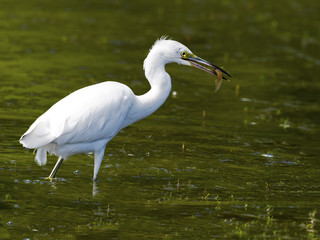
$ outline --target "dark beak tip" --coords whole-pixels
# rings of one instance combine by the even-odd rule
[[[231,75],[227,72],[224,70],[220,68],[217,69],[219,70],[223,73],[229,77],[231,77]]]

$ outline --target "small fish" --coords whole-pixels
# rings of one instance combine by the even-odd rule
[[[217,77],[215,81],[215,91],[216,93],[219,89],[221,85],[223,77],[222,72],[218,69],[214,69],[214,72]]]
[[[184,55],[182,55],[182,59],[189,61],[192,66],[202,70],[211,74],[215,74],[217,77],[216,81],[215,82],[215,91],[216,93],[219,89],[221,85],[222,79],[228,80],[227,79],[223,74],[229,77],[231,77],[229,73],[215,65],[193,54],[189,54],[189,55],[184,52]]]

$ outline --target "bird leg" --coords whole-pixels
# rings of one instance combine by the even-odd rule
[[[93,181],[97,181],[97,175],[99,171],[100,166],[102,161],[105,149],[105,145],[103,148],[97,151],[95,151],[94,156],[94,168]]]
[[[61,157],[60,156],[56,163],[50,174],[47,178],[47,179],[51,179],[55,178],[56,174],[58,171],[58,170],[62,163],[64,159]]]

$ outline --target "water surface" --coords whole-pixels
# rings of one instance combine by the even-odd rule
[[[320,110],[319,97],[320,33],[318,15],[320,6],[317,1],[209,1],[162,1],[158,3],[147,1],[48,1],[28,1],[1,1],[0,24],[0,239],[253,239],[319,239],[319,200],[320,196],[319,129]],[[33,152],[22,147],[17,141],[36,118],[57,101],[76,89],[99,82],[113,80],[127,84],[139,95],[150,89],[142,71],[142,63],[154,40],[165,34],[183,43],[196,54],[226,69],[233,76],[231,82],[224,82],[218,93],[214,93],[214,79],[209,75],[191,68],[174,64],[166,67],[173,80],[173,93],[155,114],[123,130],[108,144],[97,183],[92,183],[93,155],[78,155],[70,157],[59,170],[58,180],[51,182],[45,179],[55,163],[57,157],[51,156],[47,165],[40,167],[35,164]]]

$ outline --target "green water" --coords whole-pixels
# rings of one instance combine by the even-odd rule
[[[38,1],[1,0],[0,5],[0,239],[320,239],[320,168],[319,155],[320,105],[319,100],[320,76],[320,4],[315,0],[249,1],[203,1],[179,0],[154,2],[150,1]],[[166,67],[173,80],[173,93],[158,111],[149,117],[123,130],[108,144],[96,185],[92,183],[93,155],[78,155],[70,157],[59,170],[58,180],[51,182],[45,179],[55,163],[57,157],[51,156],[46,166],[40,167],[35,164],[33,152],[22,147],[17,141],[36,118],[57,101],[76,89],[102,81],[113,80],[128,84],[137,95],[146,92],[149,88],[142,69],[142,63],[154,40],[165,34],[184,43],[197,55],[225,68],[232,76],[232,81],[223,83],[218,93],[214,93],[214,78],[206,73],[190,68],[173,64]]]

